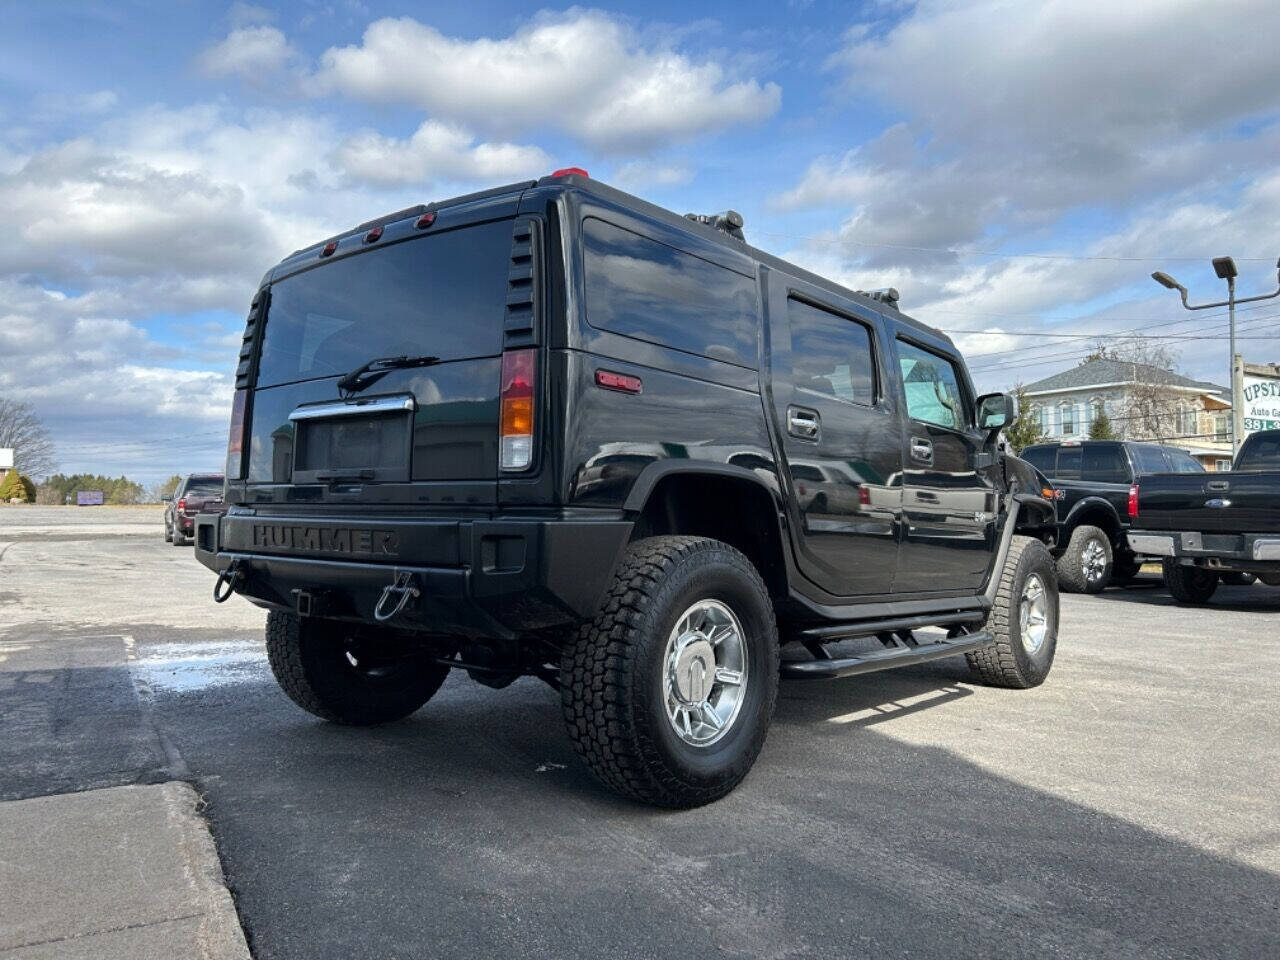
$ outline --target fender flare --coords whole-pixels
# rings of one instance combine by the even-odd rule
[[[766,493],[776,509],[781,510],[778,495],[754,472],[743,467],[717,462],[689,460],[662,460],[651,463],[644,467],[633,484],[623,504],[623,509],[628,512],[638,513],[642,511],[656,486],[669,476],[691,474],[739,480],[751,483]]]
[[[1122,537],[1124,526],[1118,511],[1114,505],[1104,498],[1092,495],[1079,501],[1071,508],[1066,517],[1062,519],[1060,526],[1065,537],[1079,525],[1083,513],[1097,509],[1107,515],[1110,522],[1104,529],[1110,528],[1115,531],[1117,537]]]

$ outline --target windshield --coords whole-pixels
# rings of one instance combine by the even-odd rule
[[[512,221],[504,220],[414,238],[297,273],[272,284],[257,387],[346,374],[373,357],[431,354],[444,361],[500,354],[512,236]]]

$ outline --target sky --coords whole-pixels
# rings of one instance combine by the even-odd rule
[[[0,44],[0,396],[30,402],[53,436],[60,471],[123,474],[145,481],[222,464],[236,353],[249,301],[263,273],[286,253],[389,211],[571,166],[680,212],[742,211],[753,244],[856,288],[898,287],[903,311],[949,332],[963,348],[979,389],[1003,389],[1072,367],[1099,337],[1155,336],[1178,353],[1181,373],[1224,383],[1228,367],[1224,310],[1189,313],[1148,275],[1163,269],[1188,284],[1195,302],[1225,297],[1208,259],[1232,254],[1240,267],[1239,296],[1275,291],[1280,239],[1280,3],[1057,0],[676,3],[669,0],[565,7],[476,0],[463,4],[322,0],[257,5],[173,0],[6,4]],[[1280,298],[1240,311],[1241,352],[1251,361],[1280,361]]]

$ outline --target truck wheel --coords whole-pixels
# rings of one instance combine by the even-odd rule
[[[1112,547],[1108,535],[1098,527],[1082,524],[1073,531],[1067,549],[1057,560],[1057,579],[1063,591],[1074,593],[1097,593],[1102,591],[1110,581],[1113,559]]]
[[[779,648],[776,623],[767,587],[750,561],[733,547],[715,540],[689,536],[658,536],[631,543],[622,558],[596,617],[583,626],[564,651],[561,669],[562,707],[569,735],[588,768],[608,786],[639,801],[678,809],[698,806],[725,796],[745,777],[762,748],[773,713],[779,679]]]
[[[1205,604],[1217,589],[1219,580],[1217,573],[1197,567],[1179,564],[1176,560],[1165,558],[1162,562],[1164,581],[1172,597],[1180,604]]]
[[[1059,617],[1058,590],[1054,561],[1042,542],[1028,537],[1015,536],[1003,570],[995,602],[985,625],[996,641],[989,648],[965,654],[971,671],[987,685],[1011,688],[1029,688],[1041,684],[1047,676],[1054,660]]]
[[[165,542],[172,543],[172,530],[168,522],[166,520],[165,525],[165,534],[164,536]]]
[[[273,611],[267,616],[266,645],[270,667],[281,689],[299,706],[324,720],[351,725],[371,725],[397,720],[412,714],[438,691],[450,668],[420,656],[373,628]]]
[[[179,524],[175,522],[172,528],[170,540],[169,541],[173,546],[178,547],[185,545],[186,539]]]
[[[1137,577],[1141,568],[1141,564],[1135,555],[1126,551],[1114,555],[1111,579],[1111,583],[1118,586],[1127,585]]]

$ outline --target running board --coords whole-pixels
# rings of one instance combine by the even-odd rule
[[[785,679],[834,679],[910,665],[976,651],[989,646],[995,641],[989,632],[980,632],[918,645],[875,650],[852,657],[835,659],[818,659],[803,661],[784,661],[781,666],[781,676]]]

